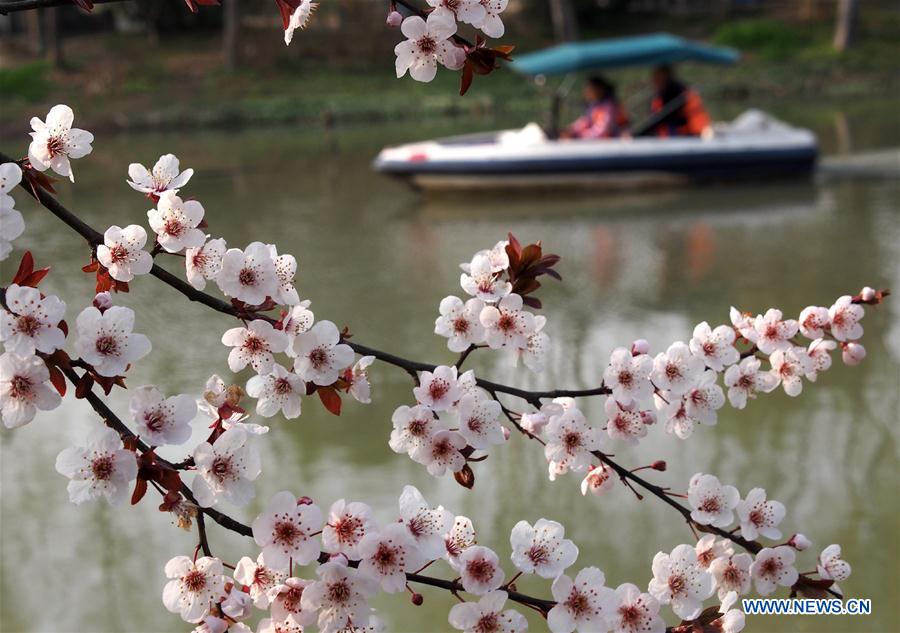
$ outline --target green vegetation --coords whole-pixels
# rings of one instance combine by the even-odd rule
[[[34,102],[44,99],[54,86],[48,77],[50,69],[49,63],[42,61],[38,61],[7,69],[0,69],[0,95],[8,95],[13,98],[29,102]]]

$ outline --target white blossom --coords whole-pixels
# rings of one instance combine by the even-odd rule
[[[293,342],[296,336],[310,330],[314,323],[314,313],[309,309],[310,301],[304,300],[293,306],[283,318],[282,323],[282,330],[287,333],[291,341],[291,345],[287,351],[288,355],[293,355]]]
[[[613,470],[605,464],[602,464],[589,470],[581,484],[581,494],[586,496],[589,492],[596,496],[600,496],[611,489],[615,483],[615,474]]]
[[[46,364],[37,356],[22,357],[8,352],[0,355],[0,417],[6,428],[17,428],[30,422],[34,417],[37,410],[48,411],[57,408],[62,400],[59,393],[47,383],[50,377]]]
[[[737,602],[737,592],[731,591],[721,598],[722,601],[719,610],[724,615],[713,621],[711,626],[714,626],[723,633],[739,633],[745,628],[745,615],[742,610],[730,608]]]
[[[704,360],[692,354],[689,346],[680,341],[671,344],[665,353],[659,353],[654,359],[651,377],[653,383],[658,389],[671,392],[676,395],[682,395],[688,392],[695,384],[699,376],[704,371]]]
[[[167,191],[177,192],[180,188],[187,184],[193,174],[193,169],[186,169],[181,172],[178,158],[172,154],[162,155],[151,170],[138,163],[130,163],[128,170],[130,180],[126,181],[130,187],[149,196],[158,196]]]
[[[849,341],[861,338],[863,334],[863,327],[858,323],[864,317],[864,309],[862,305],[853,303],[852,297],[846,295],[837,299],[835,303],[828,309],[831,333],[838,341]]]
[[[19,237],[24,231],[25,226],[22,214],[14,208],[15,201],[8,193],[21,182],[22,176],[21,168],[15,163],[8,163],[0,164],[0,261],[6,260],[12,250],[12,241]]]
[[[305,29],[311,16],[318,6],[318,3],[307,0],[300,0],[291,14],[288,24],[284,31],[284,36],[285,44],[289,45],[293,38],[294,31],[298,29]]]
[[[159,196],[157,207],[147,212],[149,224],[156,234],[159,245],[168,252],[177,253],[187,248],[198,248],[203,246],[206,239],[204,232],[198,228],[204,216],[204,209],[200,202],[193,200],[183,200],[177,196],[175,191],[166,191]]]
[[[821,578],[838,582],[846,580],[851,574],[851,566],[840,556],[842,555],[841,546],[837,544],[832,544],[825,548],[819,556],[817,564],[817,570]]]
[[[655,362],[646,354],[632,355],[631,351],[623,347],[619,347],[612,351],[609,365],[604,371],[603,376],[605,385],[611,389],[613,397],[621,403],[627,406],[634,399],[638,400],[646,398],[651,394],[651,387],[650,376]]]
[[[665,622],[659,615],[660,604],[650,593],[642,593],[638,587],[629,583],[625,583],[618,586],[616,590],[607,599],[605,608],[607,623],[613,633],[664,633],[666,629]]]
[[[694,547],[684,544],[675,547],[669,555],[659,551],[653,559],[652,568],[654,578],[650,581],[648,591],[662,604],[670,604],[675,614],[685,620],[692,620],[701,613],[704,600],[714,593],[713,579],[711,574],[699,565]]]
[[[804,336],[811,339],[818,339],[823,337],[830,324],[830,319],[828,310],[824,307],[808,306],[800,314],[798,322],[799,331]]]
[[[63,177],[69,177],[74,184],[74,174],[71,169],[70,160],[80,158],[91,153],[94,138],[91,133],[81,129],[73,128],[74,114],[70,106],[59,104],[50,109],[45,122],[34,116],[30,122],[33,131],[29,134],[33,137],[28,150],[28,157],[32,166],[39,171],[45,171],[49,168]]]
[[[784,517],[786,512],[784,505],[777,501],[766,499],[766,491],[761,488],[754,488],[747,495],[745,499],[738,503],[736,510],[740,523],[742,537],[749,540],[756,540],[760,535],[769,539],[780,539],[782,535],[776,526],[780,524]]]
[[[413,389],[413,393],[419,403],[428,407],[434,411],[446,411],[452,408],[462,395],[458,383],[457,367],[453,366],[437,366],[433,372],[424,371],[419,374],[419,385]]]
[[[359,565],[359,572],[377,581],[384,592],[393,593],[403,590],[406,584],[406,572],[414,572],[423,566],[426,561],[406,527],[399,523],[392,523],[385,526],[382,530],[370,532],[363,537],[358,545],[358,551],[361,558]]]
[[[413,407],[402,405],[395,410],[392,416],[392,421],[394,428],[391,433],[389,445],[394,452],[411,454],[415,449],[423,447],[430,443],[430,438],[439,430],[447,428],[430,409],[423,405],[417,405]]]
[[[430,475],[437,477],[445,475],[447,471],[458,472],[464,467],[466,461],[461,451],[466,445],[466,439],[457,431],[439,430],[430,436],[426,443],[415,448],[410,452],[410,457],[415,461],[425,466]]]
[[[326,386],[333,384],[339,377],[342,371],[353,363],[354,353],[350,346],[340,342],[341,336],[337,327],[332,321],[318,321],[309,331],[296,335],[292,344],[292,351],[295,358],[294,369],[307,383],[311,382],[317,385]]]
[[[765,314],[756,316],[754,322],[754,328],[756,332],[756,344],[760,351],[766,354],[771,354],[775,351],[789,349],[792,345],[790,339],[797,334],[799,327],[796,320],[783,320],[783,315],[781,311],[776,309],[769,309]]]
[[[247,443],[248,439],[247,433],[241,427],[232,427],[219,436],[212,445],[206,441],[197,446],[193,455],[197,471],[192,484],[192,490],[199,504],[203,507],[213,507],[221,498],[237,506],[243,506],[256,494],[252,482],[258,477],[261,471],[259,455],[255,447]]]
[[[591,452],[600,448],[602,444],[602,430],[589,425],[581,411],[573,408],[551,418],[549,423],[545,430],[546,442],[544,449],[546,458],[559,474],[572,470],[577,472],[587,468],[593,456]]]
[[[453,525],[454,515],[440,506],[432,509],[418,489],[408,484],[403,490],[399,498],[400,520],[412,536],[417,547],[428,560],[434,560],[440,558],[445,551],[444,538],[448,533]]]
[[[221,269],[216,279],[219,288],[228,296],[250,305],[258,305],[263,303],[267,297],[273,297],[278,293],[279,285],[275,263],[268,245],[259,242],[251,242],[244,251],[234,248],[228,249],[223,255]]]
[[[776,591],[777,586],[790,587],[796,583],[799,576],[794,564],[795,560],[795,554],[793,549],[787,546],[778,546],[774,548],[764,548],[757,553],[756,558],[750,567],[750,572],[757,592],[764,597]]]
[[[353,560],[359,558],[357,549],[359,543],[364,536],[376,529],[376,525],[371,507],[365,503],[357,502],[347,502],[343,499],[339,499],[332,504],[322,534],[322,538],[324,550],[330,553],[341,553]]]
[[[695,386],[684,398],[687,409],[687,414],[692,418],[706,425],[715,425],[717,421],[717,410],[723,407],[725,402],[725,396],[721,388],[716,382],[717,373],[710,371],[705,371],[700,376]]]
[[[769,393],[778,386],[778,380],[769,373],[760,371],[761,361],[754,356],[748,356],[735,365],[728,367],[724,376],[724,382],[728,389],[728,399],[732,406],[738,409],[744,409],[748,399],[755,399],[758,392]]]
[[[311,583],[304,589],[301,600],[302,609],[318,613],[317,623],[320,633],[332,633],[352,626],[351,632],[380,631],[377,618],[371,617],[367,600],[378,592],[378,583],[342,563],[334,561],[322,564],[315,570],[320,579]]]
[[[523,309],[523,300],[520,295],[513,293],[507,295],[500,299],[496,306],[490,305],[483,307],[480,316],[480,320],[485,329],[485,341],[491,349],[498,349],[504,347],[517,351],[527,349],[529,337],[536,331],[535,318],[533,314]]]
[[[516,355],[517,361],[520,357],[525,364],[532,372],[539,373],[544,370],[544,359],[550,346],[551,341],[549,336],[544,330],[546,323],[546,318],[542,315],[534,315],[534,328],[527,338],[526,348],[522,349],[516,350]]]
[[[525,573],[536,574],[544,578],[556,578],[574,563],[578,555],[578,547],[570,540],[565,538],[565,528],[558,522],[541,518],[533,526],[526,521],[519,521],[511,531],[510,542],[512,549],[511,559],[517,569]]]
[[[445,552],[444,557],[452,568],[458,571],[459,567],[459,555],[477,542],[473,523],[468,517],[462,516],[456,516],[452,527],[444,538]]]
[[[136,423],[136,432],[145,442],[152,446],[158,446],[167,444],[178,445],[185,443],[191,436],[190,422],[196,417],[198,409],[195,399],[191,395],[181,394],[166,398],[160,389],[154,386],[144,386],[134,390],[131,396],[129,406],[131,416]]]
[[[248,323],[246,327],[231,328],[224,333],[221,340],[223,344],[232,348],[229,354],[228,361],[229,368],[234,372],[239,372],[249,364],[258,374],[267,374],[273,371],[275,364],[273,354],[285,351],[288,344],[288,337],[284,332],[277,330],[268,322],[262,319],[257,319]]]
[[[494,265],[490,256],[486,255],[476,255],[461,275],[460,284],[463,290],[468,294],[481,300],[486,303],[496,303],[503,297],[509,295],[512,290],[512,284],[500,279],[499,273]]]
[[[440,315],[435,322],[435,334],[448,338],[447,346],[450,351],[457,352],[462,352],[470,346],[479,344],[484,341],[485,330],[480,321],[480,315],[485,303],[476,297],[464,302],[456,296],[447,296],[441,302],[439,308]]]
[[[375,360],[374,356],[362,356],[354,365],[352,369],[346,372],[346,377],[349,384],[348,390],[352,397],[361,403],[366,404],[371,403],[371,385],[368,378],[368,368]]]
[[[798,396],[802,391],[802,377],[814,371],[815,365],[803,347],[792,347],[785,350],[779,349],[772,352],[769,359],[772,366],[770,373],[782,386],[786,394],[793,397]]]
[[[700,538],[695,546],[698,562],[703,569],[709,569],[712,562],[718,558],[731,556],[734,552],[730,542],[724,539],[719,539],[713,534],[706,534]]]
[[[734,328],[739,335],[751,343],[755,343],[758,336],[755,327],[755,319],[751,313],[742,312],[732,306],[730,309],[730,319]]]
[[[479,23],[475,23],[474,26],[481,29],[484,34],[492,38],[499,38],[503,36],[505,28],[499,15],[506,9],[509,0],[480,0],[480,2],[485,9],[485,18]]]
[[[465,57],[465,52],[450,41],[457,29],[455,20],[439,13],[431,13],[425,21],[420,16],[411,16],[404,19],[401,25],[401,32],[408,39],[398,44],[394,50],[396,57],[396,73],[398,78],[402,77],[408,70],[412,78],[418,81],[429,82],[435,78],[438,63],[452,70],[456,70],[462,67]]]
[[[688,500],[692,508],[691,518],[699,524],[722,528],[728,527],[733,521],[734,511],[740,501],[740,494],[734,486],[722,485],[717,477],[709,474],[697,473],[691,478],[688,489]]]
[[[71,503],[80,504],[103,496],[113,505],[118,505],[127,500],[130,484],[137,476],[137,464],[135,453],[125,449],[118,433],[108,427],[99,426],[88,435],[85,446],[70,447],[63,450],[57,457],[55,467],[58,472],[70,479],[67,488]]]
[[[211,607],[225,595],[225,578],[223,574],[223,565],[219,559],[205,556],[193,561],[188,556],[177,556],[168,561],[165,567],[165,575],[170,579],[163,590],[162,599],[165,606],[171,613],[179,613],[184,620],[190,622],[200,622],[210,611]]]
[[[713,330],[705,320],[696,326],[689,344],[691,352],[696,356],[704,360],[706,366],[718,372],[723,371],[725,367],[738,362],[740,355],[734,346],[735,336],[734,328],[724,325],[718,326]]]
[[[97,247],[97,259],[109,272],[110,276],[117,281],[130,282],[135,276],[149,273],[153,265],[153,260],[150,254],[142,249],[146,243],[147,234],[144,228],[139,225],[130,225],[124,228],[114,225],[108,228],[104,234],[104,243]]]
[[[268,593],[272,588],[284,583],[288,575],[287,567],[273,567],[268,564],[265,554],[261,553],[255,561],[245,556],[238,561],[234,571],[234,580],[249,588],[249,596],[256,607],[264,610],[269,607],[270,601]]]
[[[483,595],[478,602],[465,602],[452,606],[447,620],[453,627],[466,633],[521,633],[527,630],[527,621],[524,616],[512,609],[503,610],[507,597],[507,592],[496,590]]]
[[[278,279],[276,294],[272,296],[279,304],[292,306],[301,302],[294,284],[294,280],[297,269],[297,262],[295,256],[288,254],[279,255],[275,245],[269,245],[275,265],[276,278]]]
[[[273,363],[269,373],[252,377],[247,384],[247,395],[257,399],[256,413],[268,419],[281,411],[286,419],[295,419],[301,414],[301,396],[306,394],[306,385],[300,377],[277,363]]]
[[[503,444],[506,440],[499,419],[501,412],[501,404],[492,398],[465,395],[459,400],[455,412],[459,421],[459,431],[466,440],[469,446],[478,449],[486,449],[493,445]]]
[[[318,542],[314,535],[322,528],[323,520],[321,509],[314,504],[302,503],[289,491],[281,491],[271,498],[265,512],[259,515],[252,523],[252,530],[255,543],[261,547],[267,563],[276,567],[288,567],[288,562],[292,560],[294,564],[307,565],[318,557],[319,551]]]
[[[608,397],[605,402],[605,410],[607,417],[607,433],[611,438],[620,440],[635,447],[639,442],[639,440],[647,435],[647,428],[643,421],[640,411],[622,406],[612,397]]]
[[[734,591],[743,596],[749,592],[751,584],[750,566],[753,562],[752,556],[745,552],[717,558],[710,563],[709,570],[714,578],[720,600],[730,591]]]
[[[812,382],[816,381],[818,373],[830,369],[832,362],[830,352],[837,348],[837,342],[822,338],[814,340],[810,343],[807,349],[807,354],[813,363],[813,367],[812,371],[806,374],[806,378]],[[773,379],[773,381],[777,387],[777,380]]]
[[[316,620],[316,615],[314,611],[303,607],[302,597],[311,582],[301,578],[289,577],[281,584],[276,586],[269,590],[268,595],[270,602],[270,610],[273,620],[279,624],[283,624],[289,627],[296,626],[302,628],[313,624]]]
[[[223,258],[226,251],[226,241],[220,238],[211,240],[196,248],[188,248],[185,252],[185,263],[187,280],[196,290],[204,290],[207,280],[215,280],[221,271]]]
[[[146,356],[151,350],[150,340],[142,334],[133,332],[135,313],[130,308],[119,306],[108,308],[102,314],[96,307],[88,306],[77,316],[76,323],[78,338],[75,343],[75,349],[82,359],[93,366],[96,372],[102,376],[112,377],[122,375],[130,364]]]
[[[427,0],[427,3],[434,8],[434,13],[439,13],[448,20],[452,20],[468,24],[480,24],[486,18],[486,11],[479,0]],[[500,243],[505,248],[506,241]]]
[[[609,630],[608,618],[613,615],[607,608],[613,599],[613,590],[605,586],[605,574],[597,567],[588,567],[580,570],[574,580],[564,574],[557,576],[551,585],[551,592],[556,603],[547,616],[547,622],[552,633],[570,633],[576,630],[582,633],[592,633]]]
[[[65,335],[58,325],[65,315],[66,304],[54,295],[42,296],[41,292],[35,288],[12,284],[6,289],[5,300],[9,310],[0,310],[0,338],[6,351],[22,356],[32,356],[37,351],[50,354],[65,344]]]
[[[489,548],[477,545],[472,545],[464,550],[458,558],[458,569],[463,587],[466,591],[475,595],[484,595],[498,589],[504,581],[505,574],[501,567],[497,554]]]

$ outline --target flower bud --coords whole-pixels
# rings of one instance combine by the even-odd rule
[[[328,562],[332,562],[340,564],[346,567],[349,563],[349,558],[343,553],[334,553],[329,555]]]
[[[656,423],[657,419],[656,412],[649,410],[640,411],[641,420],[644,425],[652,425]]]
[[[394,10],[387,15],[386,22],[387,25],[395,28],[400,26],[403,20],[402,15],[398,11]]]
[[[874,300],[876,296],[876,292],[873,288],[866,286],[861,290],[860,297],[863,301],[870,301]]]
[[[842,345],[842,358],[844,363],[851,366],[859,365],[866,356],[866,351],[863,345],[855,342],[849,342]]]
[[[303,496],[297,499],[297,505],[313,505],[313,499],[307,496]]]
[[[649,342],[645,339],[637,339],[632,343],[631,350],[632,355],[648,354],[650,349]]]
[[[510,437],[510,432],[509,428],[505,426],[501,426],[501,428],[503,435],[505,441],[508,441]]]
[[[92,303],[94,307],[98,309],[101,313],[113,306],[112,296],[107,290],[96,294]]]
[[[420,606],[424,603],[424,598],[421,594],[417,593],[413,593],[411,597],[411,602],[416,606]]]
[[[808,537],[807,538],[804,534],[798,533],[793,534],[788,541],[788,545],[799,551],[802,551],[810,547],[812,543]]]
[[[663,472],[667,470],[667,463],[663,460],[657,460],[651,464],[651,468],[655,470]]]

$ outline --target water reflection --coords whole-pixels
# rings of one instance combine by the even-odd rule
[[[252,238],[271,241],[300,259],[299,288],[318,316],[349,325],[359,340],[416,358],[446,361],[452,357],[430,330],[439,300],[459,287],[456,263],[511,231],[524,240],[542,239],[548,250],[561,254],[565,284],[547,283],[542,292],[554,345],[546,373],[536,377],[488,354],[472,358],[480,374],[524,385],[596,385],[610,349],[642,335],[656,350],[689,335],[694,322],[726,322],[729,304],[756,311],[775,304],[795,313],[810,302],[823,302],[866,284],[898,287],[897,183],[785,184],[559,200],[423,200],[370,172],[367,162],[382,140],[371,136],[342,140],[339,154],[318,135],[256,135],[98,139],[93,157],[80,165],[78,187],[60,186],[62,198],[95,226],[144,221],[148,206],[123,183],[128,161],[149,162],[169,150],[198,171],[188,190],[205,203],[212,231],[238,246]],[[671,469],[659,479],[679,487],[697,470],[711,471],[746,490],[758,484],[790,508],[784,530],[803,529],[821,546],[840,541],[855,570],[846,593],[874,599],[874,614],[866,618],[752,619],[751,630],[883,630],[891,628],[896,570],[898,519],[895,509],[900,321],[896,300],[864,319],[869,359],[854,371],[838,365],[795,400],[780,393],[753,403],[743,412],[723,411],[718,427],[701,429],[686,443],[656,432],[636,450],[615,447],[623,463],[635,465],[666,458]],[[580,563],[603,566],[609,583],[647,583],[652,554],[691,538],[687,528],[658,503],[637,501],[623,488],[601,500],[581,498],[575,478],[549,483],[538,446],[517,437],[478,466],[476,491],[465,491],[448,479],[434,480],[410,460],[394,455],[387,446],[391,410],[412,397],[405,374],[375,366],[375,402],[369,407],[348,405],[342,418],[330,417],[311,399],[297,421],[276,420],[261,444],[266,466],[254,505],[232,513],[248,522],[271,494],[285,487],[328,504],[342,494],[375,504],[383,521],[391,519],[402,484],[415,482],[429,499],[474,518],[480,541],[508,557],[508,531],[517,519],[557,518],[581,547]],[[65,481],[51,469],[57,453],[96,422],[90,409],[68,398],[58,411],[15,433],[3,432],[0,626],[3,630],[162,631],[187,629],[161,606],[162,565],[169,557],[191,551],[195,537],[170,526],[151,502],[119,512],[100,505],[77,508],[66,502]],[[129,384],[157,383],[166,391],[200,391],[209,372],[229,373],[220,337],[228,321],[184,301],[160,284],[147,279],[119,301],[139,309],[137,330],[154,334],[154,353],[133,369]],[[46,284],[70,304],[70,317],[91,294],[91,280],[79,271],[88,251],[55,220],[23,200],[28,230],[20,245],[57,264]],[[450,597],[426,590],[426,606],[413,609],[402,594],[377,600],[395,631],[445,631]],[[215,530],[214,551],[229,560],[253,550],[247,540]],[[117,392],[112,405],[125,415],[128,402]],[[598,420],[603,403],[590,402],[585,411]],[[546,584],[524,581],[522,589],[546,592]]]

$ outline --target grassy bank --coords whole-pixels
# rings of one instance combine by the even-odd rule
[[[67,39],[64,70],[7,49],[0,73],[0,136],[20,131],[22,121],[58,102],[70,103],[79,113],[79,121],[93,130],[177,130],[200,127],[230,127],[290,124],[319,125],[415,121],[428,117],[501,119],[515,124],[534,118],[546,105],[548,97],[525,78],[505,70],[478,79],[467,97],[457,97],[457,73],[441,72],[433,84],[394,79],[390,52],[374,59],[330,61],[316,41],[299,37],[288,51],[279,49],[278,32],[248,29],[244,42],[245,55],[240,69],[229,73],[221,67],[218,34],[168,36],[156,43],[141,35],[94,35]],[[808,105],[827,102],[848,102],[875,97],[887,98],[900,92],[900,12],[890,12],[861,26],[858,46],[841,55],[830,49],[830,22],[814,23],[800,30],[794,25],[762,18],[735,20],[705,27],[706,40],[740,48],[745,55],[740,65],[727,69],[698,66],[686,66],[683,74],[701,89],[711,105],[727,111],[777,101],[800,101]],[[645,68],[611,73],[625,95],[644,103]],[[699,37],[702,27],[667,21],[665,28]],[[646,31],[660,25],[626,24],[618,33]],[[584,37],[608,36],[616,33],[584,33]],[[536,42],[521,46],[522,50],[537,48]]]

